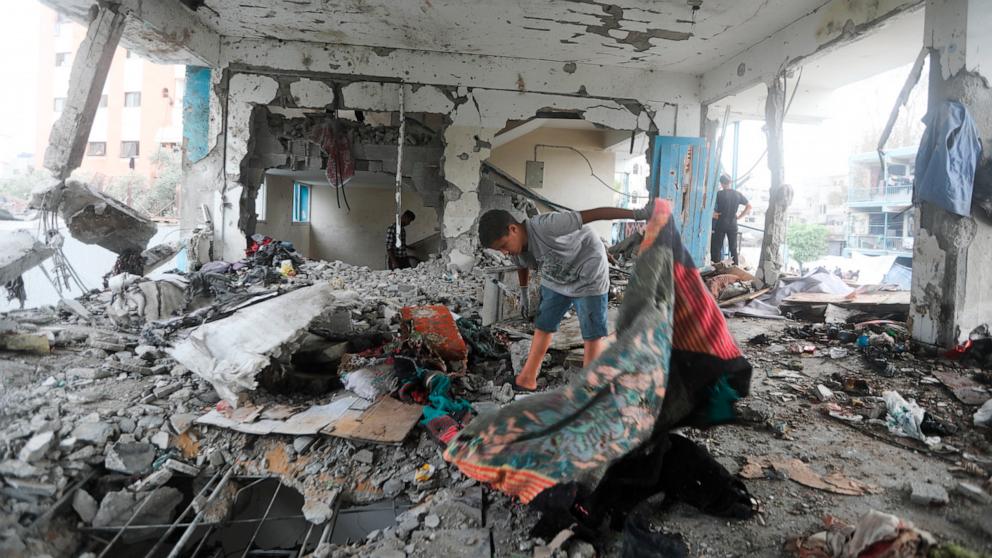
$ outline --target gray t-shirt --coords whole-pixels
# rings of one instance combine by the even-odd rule
[[[524,222],[528,237],[527,250],[515,257],[518,266],[541,270],[541,284],[562,295],[576,297],[600,295],[609,292],[609,267],[604,244],[590,226],[583,226],[580,215],[576,212],[553,212],[529,218]]]

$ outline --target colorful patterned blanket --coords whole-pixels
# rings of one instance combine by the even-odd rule
[[[493,414],[475,419],[448,446],[443,456],[465,474],[528,503],[544,491],[556,485],[575,484],[586,494],[594,492],[612,466],[656,449],[672,428],[685,425],[706,426],[734,419],[733,401],[748,393],[751,370],[728,331],[726,323],[681,241],[671,218],[671,203],[658,199],[645,232],[638,259],[618,316],[616,340],[596,361],[576,375],[566,387],[518,400]]]

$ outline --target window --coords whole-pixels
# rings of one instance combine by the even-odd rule
[[[55,19],[54,30],[55,36],[59,36],[67,29],[70,22],[68,17],[61,13],[57,13]]]
[[[139,141],[121,141],[121,149],[120,158],[129,158],[138,157],[140,152],[139,147]]]
[[[55,113],[61,113],[64,109],[66,101],[66,98],[62,97],[58,97],[54,99],[53,105],[53,109]]]
[[[267,184],[264,178],[259,187],[255,202],[255,212],[257,217],[257,221],[263,222],[266,220],[267,198]]]
[[[100,101],[98,107],[101,108],[106,108],[108,105],[108,95],[104,94],[105,95],[101,95]]]
[[[71,58],[71,53],[67,52],[60,52],[55,54],[55,67],[64,67],[68,66]]]
[[[87,145],[86,156],[106,156],[106,142],[89,142]]]
[[[124,101],[124,107],[141,107],[141,92],[125,92]]]
[[[173,152],[173,153],[178,151],[178,147],[177,143],[173,142],[161,142],[160,145],[160,149],[167,152]]]
[[[294,182],[292,216],[293,223],[309,223],[310,219],[310,186],[305,184]]]

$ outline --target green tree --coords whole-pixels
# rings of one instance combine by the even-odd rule
[[[7,176],[0,178],[0,196],[12,198],[20,200],[27,200],[30,196],[30,192],[38,185],[51,180],[51,173],[43,169],[34,169],[32,168],[25,171],[16,171]]]
[[[827,254],[827,241],[829,230],[824,225],[805,223],[790,224],[786,239],[790,256],[799,262],[801,268],[807,263]]]
[[[134,173],[111,178],[105,189],[106,194],[128,204],[132,207],[153,217],[177,215],[176,191],[182,180],[181,162],[179,153],[166,150],[159,150],[152,157],[152,162],[156,167],[157,175],[149,182],[147,177]]]

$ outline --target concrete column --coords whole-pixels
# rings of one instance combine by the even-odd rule
[[[80,165],[86,149],[90,132],[110,67],[123,30],[126,18],[111,5],[101,4],[91,8],[91,19],[86,36],[77,51],[71,69],[68,94],[62,114],[51,130],[49,144],[45,154],[44,164],[59,181],[63,181]]]
[[[949,348],[965,340],[973,329],[983,324],[992,324],[992,260],[987,256],[992,249],[992,221],[974,203],[972,216],[963,217],[949,213],[927,202],[921,202],[915,207],[917,227],[914,245],[910,319],[913,338],[921,342]],[[988,172],[992,164],[992,91],[988,85],[992,72],[992,39],[986,30],[992,22],[992,4],[984,0],[927,0],[925,16],[924,43],[930,50],[929,104],[931,110],[948,100],[958,101],[966,106],[976,123],[984,147],[975,183],[989,182]]]
[[[761,287],[774,285],[778,280],[783,264],[780,254],[780,247],[785,240],[787,224],[787,211],[793,197],[793,191],[789,185],[784,184],[784,164],[783,127],[785,100],[785,77],[780,73],[767,87],[765,127],[768,147],[767,161],[771,176],[769,205],[765,215],[764,232],[757,271],[755,277]]]

